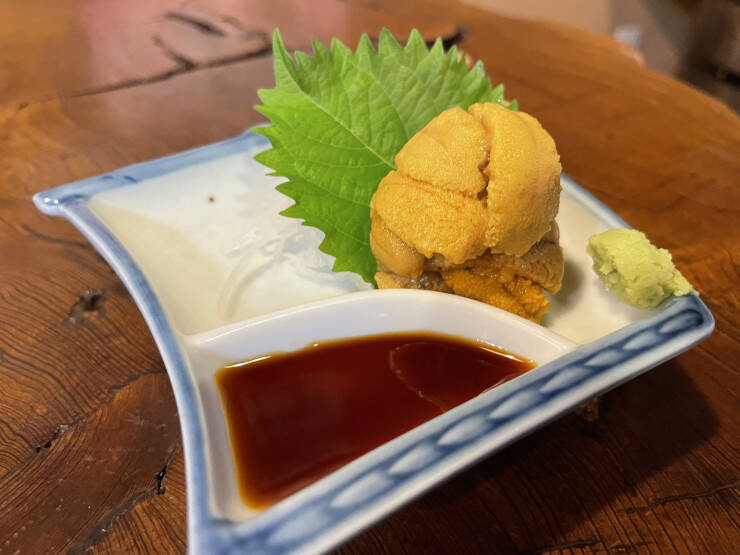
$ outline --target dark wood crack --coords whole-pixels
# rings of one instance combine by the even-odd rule
[[[441,40],[443,47],[445,51],[449,50],[452,46],[459,46],[465,39],[468,36],[469,32],[465,27],[460,26],[456,28],[454,32],[427,40],[425,38],[425,43],[428,48],[431,48],[437,40]],[[370,39],[373,45],[377,48],[379,38],[376,36],[371,36]]]
[[[191,27],[205,34],[219,36],[226,36],[225,32],[208,21],[204,19],[198,18],[191,15],[185,14],[178,12],[167,12],[164,17],[167,19],[181,23]]]
[[[141,78],[125,80],[106,85],[62,93],[56,98],[69,99],[90,96],[146,85],[158,83],[177,76],[205,69],[211,69],[266,56],[272,53],[271,41],[269,35],[262,30],[254,29],[244,29],[248,37],[258,37],[264,45],[260,49],[223,57],[203,63],[195,62],[169,48],[163,49],[165,55],[177,62],[178,66],[172,69]],[[448,49],[453,45],[459,45],[469,33],[464,27],[458,27],[455,32],[441,37],[444,48]],[[18,105],[16,112],[24,109],[30,105],[52,100],[52,97],[31,102],[23,102]],[[152,37],[156,45],[162,47],[162,41],[157,37]],[[223,18],[230,23],[237,21],[232,18]],[[427,41],[428,46],[435,41]]]
[[[166,491],[166,487],[164,484],[164,479],[166,475],[169,464],[169,460],[162,469],[155,476],[156,482],[157,480],[157,485],[154,492],[158,495],[163,495]]]
[[[453,33],[439,37],[441,39],[444,50],[449,50],[453,46],[460,45],[465,39],[468,36],[469,32],[466,28],[460,26],[456,28]],[[437,39],[425,40],[428,47],[431,47],[435,43]]]
[[[473,489],[475,493],[476,497],[484,509],[493,520],[495,524],[497,530],[503,534],[511,547],[516,551],[517,547],[515,540],[502,524],[496,514],[485,500],[483,496]]]
[[[156,35],[152,37],[152,42],[169,58],[177,63],[185,71],[192,69],[196,66],[196,63],[183,55],[179,54],[166,44],[159,36]]]
[[[90,552],[115,526],[117,521],[122,517],[129,513],[142,503],[151,498],[165,493],[166,489],[163,482],[169,467],[180,448],[180,444],[178,442],[170,452],[165,461],[162,470],[154,476],[156,483],[154,487],[135,493],[111,511],[102,519],[91,527],[91,531],[88,536],[68,551],[68,555],[78,555]]]
[[[35,446],[35,453],[39,454],[52,448],[55,442],[70,431],[80,425],[88,421],[108,406],[119,392],[140,379],[144,377],[166,373],[164,369],[155,371],[145,372],[131,376],[120,384],[114,385],[105,392],[105,397],[97,407],[89,413],[85,413],[68,424],[62,424],[57,427],[51,437],[46,441]],[[0,474],[0,482],[13,472],[32,463],[35,457],[29,456],[24,460],[13,466],[7,469],[4,473]],[[11,430],[13,434],[22,437],[17,431]]]
[[[79,241],[53,237],[42,233],[36,230],[30,226],[24,223],[25,224],[21,224],[21,228],[34,237],[48,242],[83,248],[88,250],[92,247],[89,244]]]
[[[60,98],[68,99],[89,96],[146,85],[153,84],[167,80],[173,77],[204,69],[208,69],[225,66],[255,58],[263,57],[272,53],[272,47],[267,45],[255,51],[251,51],[224,57],[204,63],[195,63],[191,66],[187,67],[181,65],[171,70],[156,74],[143,78],[123,81],[107,85],[74,91],[60,95]]]
[[[41,450],[50,449],[55,442],[62,436],[70,430],[76,423],[71,424],[73,425],[69,425],[63,424],[58,426],[55,431],[53,435],[49,440],[42,444],[35,447],[35,449],[38,454]]]
[[[106,315],[104,306],[106,298],[104,292],[96,290],[87,290],[78,296],[77,301],[72,305],[64,322],[68,325],[75,329],[79,329],[87,325],[92,323],[91,317],[98,318],[102,318]]]
[[[645,506],[639,507],[635,507],[622,510],[625,514],[631,514],[651,511],[661,506],[671,503],[690,500],[700,499],[713,496],[724,491],[730,491],[740,489],[740,479],[734,482],[716,487],[706,491],[668,496],[654,500]]]

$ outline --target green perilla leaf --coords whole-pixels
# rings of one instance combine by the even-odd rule
[[[320,249],[336,258],[333,271],[354,271],[373,284],[376,262],[369,245],[370,223],[369,203],[380,181],[394,166],[394,157],[408,140],[441,112],[457,105],[465,109],[475,102],[494,102],[515,108],[503,99],[503,86],[493,87],[480,62],[469,69],[454,46],[446,53],[439,39],[428,49],[419,31],[413,30],[406,45],[402,47],[387,29],[381,32],[377,51],[366,34],[362,36],[355,53],[335,38],[329,49],[315,40],[313,44],[314,57],[296,51],[294,61],[288,53],[278,30],[273,35],[275,88],[258,92],[262,105],[255,108],[269,118],[272,125],[254,130],[270,139],[271,148],[259,154],[255,159],[274,170],[272,174],[288,179],[277,188],[296,202],[284,211],[282,215],[303,219],[305,224],[318,228],[326,234]]]

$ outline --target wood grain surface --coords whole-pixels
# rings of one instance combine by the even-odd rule
[[[186,549],[184,465],[176,407],[162,361],[140,314],[116,275],[70,224],[38,214],[30,200],[36,191],[238,134],[261,118],[254,110],[257,88],[272,85],[269,33],[278,25],[291,48],[307,49],[311,39],[337,36],[353,44],[364,31],[375,37],[383,25],[402,37],[415,25],[428,38],[443,36],[458,42],[472,58],[483,60],[490,75],[555,137],[566,172],[660,245],[670,248],[679,267],[700,292],[717,320],[717,330],[706,342],[603,397],[596,418],[569,415],[482,462],[340,547],[341,553],[412,552],[558,553],[623,552],[737,553],[740,543],[740,295],[738,291],[740,252],[740,119],[722,104],[678,82],[643,68],[634,52],[610,40],[551,24],[514,21],[452,2],[233,0],[204,2],[99,0],[37,1],[6,0],[0,4],[0,553],[178,553]]]

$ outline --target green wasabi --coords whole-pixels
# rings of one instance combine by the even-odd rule
[[[594,260],[593,269],[604,283],[607,289],[624,302],[633,306],[645,309],[654,308],[671,295],[679,296],[695,293],[693,287],[674,266],[671,255],[666,249],[655,248],[643,233],[632,229],[618,228],[595,235],[589,239],[587,251]]]

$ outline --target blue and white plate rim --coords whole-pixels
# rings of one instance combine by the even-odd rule
[[[180,417],[186,464],[189,550],[194,553],[280,553],[288,551],[319,552],[332,548],[446,478],[525,435],[581,403],[628,380],[699,343],[713,331],[715,321],[704,303],[696,296],[673,298],[651,315],[598,340],[578,348],[531,373],[488,392],[382,446],[244,523],[215,518],[210,512],[202,419],[199,413],[196,392],[176,336],[159,301],[138,265],[110,230],[87,208],[87,200],[95,194],[268,145],[267,139],[248,130],[236,137],[36,193],[33,201],[43,213],[67,218],[108,261],[130,292],[153,334],[170,378]],[[569,194],[611,227],[630,227],[617,214],[565,175],[562,183]]]

